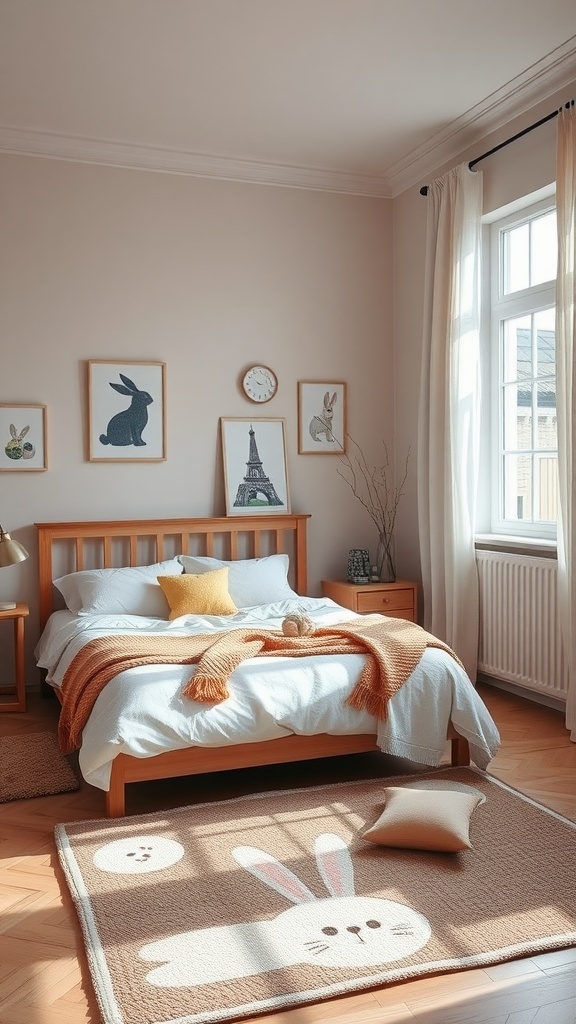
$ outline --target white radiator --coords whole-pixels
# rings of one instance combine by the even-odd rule
[[[567,694],[567,672],[562,652],[557,607],[557,564],[555,559],[477,550],[476,555],[479,576],[480,610],[479,673],[565,701]]]

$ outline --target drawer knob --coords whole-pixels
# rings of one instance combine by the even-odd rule
[[[383,603],[386,604],[390,602],[390,600],[388,597],[384,597],[382,600]]]

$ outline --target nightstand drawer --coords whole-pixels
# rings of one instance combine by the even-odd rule
[[[322,580],[322,593],[333,600],[338,604],[361,614],[378,613],[417,622],[417,585],[407,580],[398,580],[393,583],[374,583],[359,585],[346,581],[332,580]]]
[[[400,617],[397,613],[401,611],[408,611],[412,619],[414,599],[412,588],[376,591],[357,594],[357,610],[361,613],[377,612]]]

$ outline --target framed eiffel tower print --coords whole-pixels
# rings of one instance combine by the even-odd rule
[[[290,507],[286,458],[285,419],[235,418],[220,418],[226,506],[226,516],[283,514],[290,512]]]

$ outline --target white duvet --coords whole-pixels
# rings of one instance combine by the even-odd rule
[[[120,753],[146,758],[168,750],[199,745],[214,747],[267,740],[290,735],[375,733],[381,750],[431,767],[439,764],[444,752],[449,722],[470,743],[471,757],[478,766],[485,769],[499,745],[499,735],[493,720],[463,669],[443,650],[428,647],[415,671],[389,702],[386,722],[344,705],[364,665],[365,654],[326,655],[303,658],[260,657],[243,662],[229,678],[230,697],[216,705],[195,702],[182,696],[182,687],[194,672],[194,666],[156,665],[135,668],[115,676],[100,693],[83,733],[79,762],[83,777],[92,785],[107,791],[113,759]],[[355,614],[326,598],[300,598],[246,609],[233,616],[185,616],[169,621],[129,615],[76,615],[63,611],[53,613],[36,648],[37,665],[47,670],[48,681],[58,688],[75,654],[92,639],[112,633],[168,633],[183,635],[250,627],[280,629],[283,618],[291,612],[303,612],[323,627],[355,618]]]

